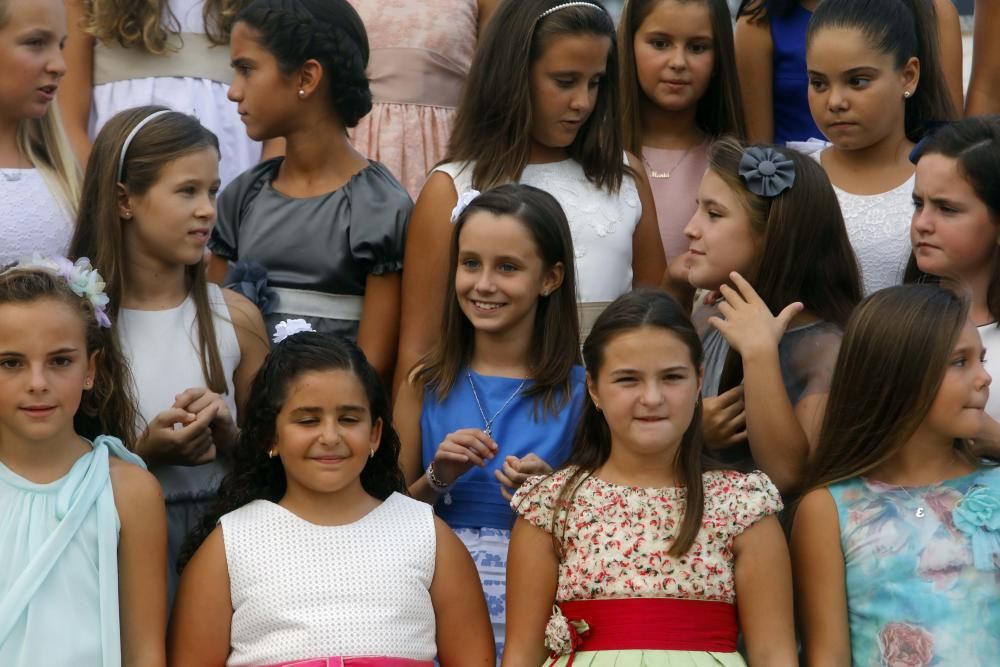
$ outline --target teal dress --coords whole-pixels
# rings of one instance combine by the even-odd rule
[[[118,439],[102,435],[93,442],[93,450],[80,457],[65,476],[51,483],[39,484],[24,479],[0,463],[0,655],[2,667],[73,666],[119,667],[121,663],[118,593],[117,560],[119,521],[110,480],[109,459],[112,455],[144,468],[140,458],[126,450]]]
[[[997,665],[1000,654],[1000,468],[985,468],[968,475],[931,486],[905,488],[856,477],[828,487],[838,507],[842,548],[846,567],[846,586],[853,665],[863,667],[874,665],[899,665],[984,667]]]

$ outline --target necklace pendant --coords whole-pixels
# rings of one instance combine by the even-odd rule
[[[493,426],[489,425],[484,428],[484,432],[487,436],[492,438],[492,427]]]
[[[649,174],[651,178],[658,179],[671,179],[671,172],[661,172],[650,169]]]
[[[923,518],[925,515],[925,511],[924,507],[918,507],[916,511],[915,512],[915,516],[918,518]]]

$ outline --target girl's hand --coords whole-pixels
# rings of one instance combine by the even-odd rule
[[[708,318],[708,324],[716,328],[724,337],[732,348],[744,357],[776,351],[779,342],[793,317],[803,310],[802,302],[795,302],[787,306],[775,317],[749,283],[739,273],[733,272],[730,277],[736,289],[726,285],[719,287],[722,298],[717,304],[721,317],[715,316]]]
[[[433,461],[435,476],[444,484],[451,485],[474,465],[484,467],[487,461],[493,459],[498,447],[495,441],[481,429],[469,428],[456,431],[448,435],[440,444],[435,454]]]
[[[703,410],[702,414],[703,436],[707,447],[716,449],[728,447],[738,444],[747,438],[745,409],[743,397],[743,386],[739,385],[715,397],[707,397],[702,399]]]
[[[162,464],[175,465],[196,465],[209,462],[215,459],[216,451],[210,426],[217,413],[217,407],[214,403],[196,415],[182,408],[172,407],[160,413],[149,422],[145,431],[136,444],[136,452],[150,465]]]
[[[184,409],[191,413],[200,414],[211,407],[215,407],[215,416],[210,425],[212,440],[219,452],[229,452],[235,444],[238,435],[238,431],[229,407],[222,396],[205,388],[198,388],[190,388],[177,395],[173,407]]]
[[[501,495],[509,502],[512,498],[514,493],[530,476],[542,474],[550,474],[553,470],[548,464],[534,453],[531,453],[522,458],[511,456],[506,456],[502,470],[495,471],[495,476],[501,484]]]

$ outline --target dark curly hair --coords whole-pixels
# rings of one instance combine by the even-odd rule
[[[346,128],[353,128],[372,109],[372,96],[366,72],[369,58],[369,44],[364,25],[360,17],[347,0],[255,0],[237,15],[235,21],[244,23],[258,32],[260,44],[276,58],[282,72],[287,76],[312,58],[321,63],[335,109]]]
[[[334,334],[305,332],[291,336],[273,348],[254,379],[243,415],[244,423],[233,456],[233,467],[220,486],[216,504],[189,537],[181,555],[178,570],[182,569],[223,515],[258,499],[278,502],[285,494],[287,483],[280,457],[270,458],[268,452],[275,442],[277,417],[294,382],[305,373],[318,371],[349,370],[359,379],[367,395],[372,423],[380,419],[382,423],[380,444],[361,472],[360,480],[364,490],[373,497],[384,500],[394,492],[406,493],[405,481],[398,464],[400,442],[391,422],[391,412],[387,395],[377,374],[356,344]]]

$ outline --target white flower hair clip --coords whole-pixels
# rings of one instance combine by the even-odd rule
[[[275,344],[280,343],[289,337],[302,332],[315,332],[312,326],[304,319],[289,319],[280,322],[276,325],[274,334],[272,339]]]
[[[455,224],[468,205],[481,194],[478,190],[470,189],[459,196],[456,205],[453,209],[451,215],[451,223]]]
[[[100,327],[111,328],[111,321],[105,312],[110,299],[104,291],[106,284],[99,272],[92,266],[88,257],[80,257],[75,263],[62,256],[43,257],[36,253],[30,258],[22,258],[14,268],[28,270],[43,270],[63,278],[75,294],[89,302],[94,309],[96,319]]]

